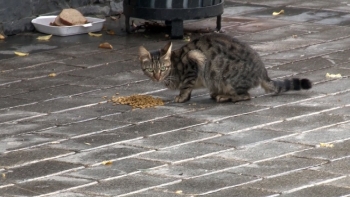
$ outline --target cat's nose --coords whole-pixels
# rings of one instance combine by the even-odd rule
[[[159,81],[161,77],[160,73],[154,73],[153,77],[158,81]]]

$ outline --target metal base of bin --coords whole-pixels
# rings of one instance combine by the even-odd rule
[[[141,6],[138,0],[124,0],[123,4],[124,8],[126,31],[130,33],[130,17],[140,18],[148,20],[161,20],[165,21],[166,25],[171,27],[171,38],[183,38],[183,21],[186,20],[199,19],[213,17],[217,17],[216,25],[216,29],[218,32],[221,28],[221,16],[223,12],[224,8],[224,4],[223,0],[217,0],[213,3],[216,5],[208,5],[204,7],[184,8],[161,8],[145,7],[144,2]]]

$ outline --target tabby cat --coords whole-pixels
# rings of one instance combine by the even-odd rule
[[[170,42],[161,49],[154,51],[148,51],[142,45],[139,49],[139,58],[143,72],[154,81],[162,82],[168,89],[180,89],[180,94],[175,97],[175,102],[187,102],[191,97],[192,89],[204,87],[208,88],[212,99],[214,99],[218,102],[232,101],[233,102],[247,100],[251,99],[248,90],[259,85],[267,92],[272,92],[277,93],[293,90],[310,89],[312,85],[311,80],[295,78],[282,81],[271,80],[268,76],[267,71],[261,59],[256,51],[246,44],[237,39],[224,34],[213,33],[197,38],[176,50],[172,51],[172,43]]]

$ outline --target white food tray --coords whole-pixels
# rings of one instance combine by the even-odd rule
[[[33,25],[35,26],[36,30],[43,33],[55,35],[60,36],[67,36],[80,34],[84,34],[86,33],[99,31],[102,29],[105,19],[94,18],[92,17],[85,17],[89,23],[83,25],[67,26],[51,26],[50,23],[54,21],[57,16],[41,16],[32,20]]]

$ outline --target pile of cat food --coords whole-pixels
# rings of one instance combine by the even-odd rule
[[[164,103],[162,99],[153,97],[149,95],[130,95],[132,96],[121,97],[123,96],[118,97],[114,96],[113,95],[110,101],[116,104],[130,105],[131,106],[134,108],[141,108],[141,109],[164,105]]]
[[[54,21],[49,24],[52,26],[69,26],[78,25],[82,25],[87,23],[87,19],[77,10],[75,9],[70,8],[66,9],[63,9],[60,14],[56,17]]]

